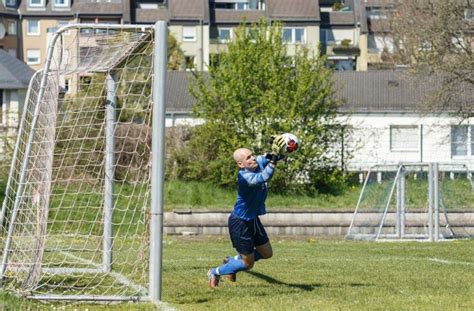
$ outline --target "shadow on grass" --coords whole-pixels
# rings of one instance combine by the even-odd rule
[[[321,287],[321,284],[317,283],[306,284],[302,284],[286,283],[261,273],[251,271],[246,272],[271,284],[283,285],[287,286],[291,288],[297,288],[304,291],[312,291],[316,288]]]
[[[304,291],[312,291],[316,288],[323,287],[334,287],[332,286],[324,285],[320,283],[301,284],[287,283],[276,279],[258,272],[250,271],[246,272],[250,274],[271,284],[283,285],[287,286],[291,288],[297,288]],[[358,287],[362,287],[373,286],[373,284],[355,283],[350,283],[346,284],[340,284],[343,286]]]

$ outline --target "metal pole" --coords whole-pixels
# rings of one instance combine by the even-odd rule
[[[428,233],[429,241],[433,241],[433,177],[433,163],[429,163],[428,174],[428,226]]]
[[[107,76],[107,91],[106,114],[106,124],[105,167],[104,198],[104,220],[103,243],[103,268],[104,272],[111,272],[112,260],[112,242],[113,244],[112,220],[114,200],[113,201],[114,175],[114,167],[115,157],[114,150],[115,140],[114,135],[115,129],[116,115],[115,117],[116,103],[117,79],[115,75],[110,72]]]
[[[367,175],[367,177],[364,181],[364,183],[358,199],[356,207],[354,212],[352,218],[349,228],[345,237],[347,238],[350,236],[352,228],[353,228],[356,216],[361,203],[365,188],[366,188],[371,172],[372,168],[369,168]]]
[[[378,240],[381,234],[382,230],[388,210],[390,205],[391,199],[393,195],[396,185],[396,183],[394,182],[390,192],[389,196],[387,200],[386,205],[378,230],[377,234],[375,238],[376,242]],[[398,180],[400,173],[402,169],[402,165],[400,165],[397,171],[397,173],[395,177],[395,180]]]
[[[26,145],[19,176],[18,188],[17,193],[13,207],[11,219],[9,226],[6,240],[4,246],[2,262],[0,268],[0,280],[2,279],[6,270],[12,237],[20,202],[20,198],[22,198],[25,185],[24,181],[26,177],[26,172],[28,167],[30,154],[35,136],[36,125],[38,121],[40,108],[46,88],[48,73],[49,75],[55,43],[61,34],[61,32],[57,32],[49,44],[45,66],[42,74],[39,91],[36,99],[36,103],[27,144]]]
[[[400,175],[397,181],[397,202],[396,225],[396,234],[399,239],[403,238],[404,234],[404,211],[405,185],[405,171],[402,165],[402,171],[401,169]]]
[[[438,163],[434,163],[433,166],[433,192],[434,214],[434,241],[438,241],[439,237],[439,178],[439,167]]]
[[[400,177],[401,181],[401,195],[400,193],[401,199],[401,203],[400,207],[401,209],[400,214],[401,212],[400,219],[400,238],[404,239],[405,233],[405,220],[406,216],[405,205],[406,191],[405,193],[406,185],[406,179],[405,170],[404,168]]]
[[[34,81],[36,81],[37,76],[43,72],[40,70],[35,72],[31,78],[29,84],[27,92],[25,99],[25,104],[23,107],[22,115],[19,128],[17,134],[17,138],[13,155],[12,160],[12,164],[9,171],[8,179],[5,192],[5,196],[0,213],[0,233],[3,229],[4,218],[6,214],[7,204],[10,200],[8,199],[10,190],[11,189],[15,171],[17,165],[16,164],[18,156],[20,143],[21,139],[21,134],[24,129],[24,121],[26,117],[26,114],[31,93],[32,86]]]
[[[168,29],[165,21],[159,21],[155,23],[154,64],[153,94],[152,137],[152,159],[151,206],[150,235],[150,255],[149,270],[150,272],[149,289],[151,301],[156,303],[161,300],[162,270],[162,249],[163,227],[163,205],[164,171],[165,128],[165,101],[166,81],[167,59],[167,37]]]

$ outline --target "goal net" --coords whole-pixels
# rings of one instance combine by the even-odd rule
[[[146,300],[149,296],[150,231],[152,120],[155,32],[152,26],[94,25],[81,24],[68,26],[59,30],[51,40],[45,68],[34,75],[29,88],[0,218],[1,272],[4,288],[29,297],[43,299]]]
[[[373,167],[365,174],[363,187],[346,236],[347,239],[368,240],[427,240],[434,241],[463,235],[462,225],[458,228],[453,228],[450,223],[449,210],[463,208],[459,201],[459,197],[473,198],[473,186],[470,173],[465,165],[460,164],[418,163],[406,163],[395,165],[378,165]]]

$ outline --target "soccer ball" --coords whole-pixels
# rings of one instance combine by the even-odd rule
[[[294,152],[299,149],[300,144],[299,139],[293,134],[289,133],[285,133],[281,135],[284,137],[286,144],[286,152],[284,153],[289,154]]]

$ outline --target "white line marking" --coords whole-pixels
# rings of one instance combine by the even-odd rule
[[[446,260],[432,257],[427,259],[430,261],[437,262],[437,263],[450,264],[470,265],[473,265],[474,263],[469,262],[455,261]]]

